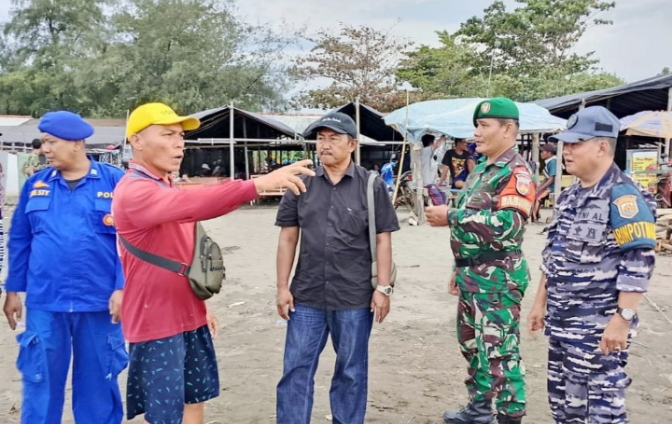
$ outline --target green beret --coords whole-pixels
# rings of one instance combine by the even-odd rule
[[[498,97],[480,102],[476,107],[473,116],[473,123],[476,128],[477,124],[477,119],[491,118],[502,119],[512,119],[519,120],[519,111],[515,103],[510,98]]]

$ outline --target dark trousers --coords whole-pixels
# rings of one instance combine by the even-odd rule
[[[313,404],[314,386],[314,379],[320,355],[323,350],[330,334],[337,357],[330,392],[330,403],[334,424],[364,424],[367,398],[368,364],[368,344],[373,322],[373,315],[369,308],[363,309],[336,311],[324,311],[302,305],[295,305],[295,312],[290,313],[285,346],[283,375],[277,387],[277,424],[310,424]]]

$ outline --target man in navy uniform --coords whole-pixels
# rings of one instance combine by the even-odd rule
[[[637,307],[648,286],[654,269],[656,237],[655,225],[656,205],[653,196],[617,167],[613,160],[620,127],[620,121],[604,107],[592,105],[569,118],[567,131],[550,138],[564,141],[563,158],[568,172],[579,180],[563,191],[557,200],[552,222],[548,227],[548,240],[542,254],[542,278],[533,309],[528,317],[530,331],[535,331],[544,327],[549,340],[548,373],[548,399],[555,423],[623,424],[628,422],[625,405],[626,390],[631,381],[624,369],[627,362],[630,339],[638,324]]]

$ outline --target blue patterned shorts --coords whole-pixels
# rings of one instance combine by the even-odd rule
[[[211,335],[206,325],[195,330],[162,339],[129,344],[129,362],[127,386],[127,418],[131,420],[138,415],[145,414],[145,420],[154,424],[182,424],[184,404],[202,403],[219,395],[219,384],[218,369]]]

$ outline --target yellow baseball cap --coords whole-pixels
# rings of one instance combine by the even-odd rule
[[[127,125],[126,139],[133,135],[152,125],[166,125],[181,124],[184,131],[196,130],[200,125],[200,120],[194,117],[184,116],[177,115],[173,109],[166,105],[161,103],[148,103],[138,107],[130,114]]]

